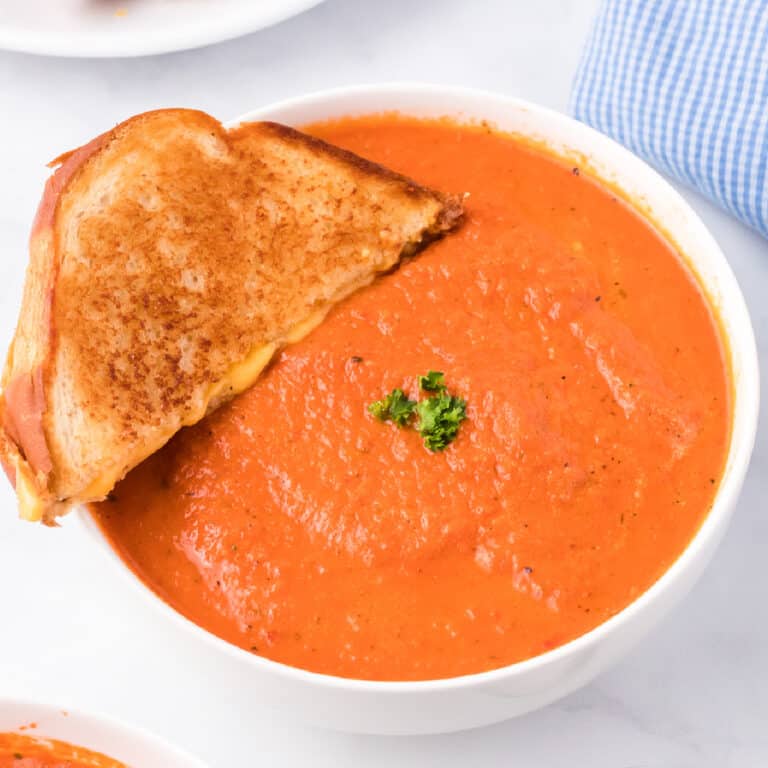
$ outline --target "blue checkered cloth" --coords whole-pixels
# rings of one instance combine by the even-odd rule
[[[768,0],[604,0],[592,28],[573,84],[572,113],[579,119],[618,140],[660,170],[696,188],[768,238]]]

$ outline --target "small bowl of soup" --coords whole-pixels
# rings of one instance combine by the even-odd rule
[[[206,768],[202,762],[146,732],[105,717],[23,700],[0,699],[0,768]]]
[[[216,669],[229,665],[236,685],[306,721],[344,730],[384,733],[436,733],[488,724],[534,710],[580,687],[618,659],[686,594],[714,552],[736,503],[753,446],[758,410],[758,369],[754,339],[746,306],[726,259],[700,219],[664,179],[627,150],[579,122],[531,103],[487,93],[438,86],[395,85],[349,88],[305,97],[251,112],[236,122],[269,119],[295,126],[443,191],[463,195],[467,215],[461,228],[337,307],[311,335],[285,349],[251,390],[181,434],[121,482],[109,499],[81,517],[89,531],[150,602],[182,627],[190,643],[205,643]],[[414,401],[426,396],[421,375],[441,371],[447,392],[466,403],[466,416],[455,440],[442,451],[428,450],[417,432],[372,418],[370,405],[397,388]]]

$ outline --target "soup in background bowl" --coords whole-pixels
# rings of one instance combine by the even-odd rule
[[[521,714],[574,690],[616,659],[690,587],[721,537],[748,465],[757,414],[757,363],[749,317],[725,258],[694,213],[660,177],[620,146],[575,121],[533,105],[492,95],[437,87],[389,86],[321,94],[246,115],[300,126],[445,191],[469,193],[464,228],[337,308],[313,336],[287,349],[251,391],[177,439],[123,482],[86,525],[108,549],[110,541],[152,589],[143,593],[184,625],[243,670],[243,684],[322,725],[374,732],[428,732],[470,727]],[[397,386],[418,400],[417,375],[440,368],[451,391],[466,399],[468,418],[445,453],[425,451],[417,433],[373,420],[364,406]]]
[[[73,768],[205,768],[203,763],[146,732],[105,717],[23,700],[0,699],[0,768],[60,768],[67,765]]]

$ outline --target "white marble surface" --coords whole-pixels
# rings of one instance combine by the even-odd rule
[[[71,524],[56,532],[16,522],[10,489],[0,482],[0,695],[20,694],[107,712],[143,725],[199,754],[214,766],[410,766],[511,765],[540,768],[765,768],[768,764],[768,515],[768,437],[763,429],[733,526],[707,573],[684,604],[620,665],[584,690],[536,714],[485,729],[447,736],[407,738],[356,737],[307,729],[237,695],[197,653],[179,646],[177,634],[145,606]],[[330,0],[303,16],[240,40],[198,51],[134,61],[75,61],[0,54],[0,347],[10,338],[20,296],[28,230],[45,174],[44,162],[134,112],[174,104],[204,108],[225,119],[278,98],[353,82],[413,79],[463,84],[498,90],[565,110],[573,72],[595,0],[543,0],[533,3],[451,0]],[[768,244],[691,192],[685,193],[723,245],[748,298],[764,363],[768,358]]]

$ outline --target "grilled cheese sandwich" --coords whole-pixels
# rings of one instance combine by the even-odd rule
[[[192,110],[162,110],[136,116],[65,157],[47,184],[32,233],[29,265],[19,324],[6,362],[0,399],[0,458],[16,488],[22,518],[50,523],[75,504],[103,499],[127,471],[158,449],[178,431],[253,384],[281,346],[300,340],[321,322],[330,307],[459,223],[463,211],[457,198],[430,190],[393,172],[285,126],[272,123],[241,124],[227,131],[213,117]]]

